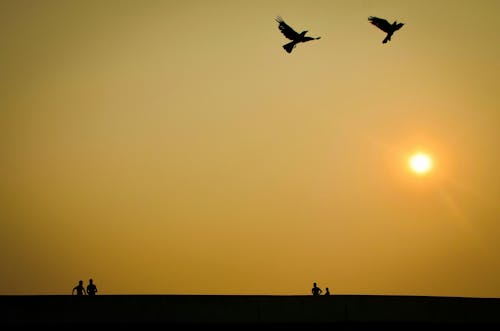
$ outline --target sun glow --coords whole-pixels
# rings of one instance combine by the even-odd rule
[[[409,158],[408,163],[411,170],[417,174],[422,175],[426,174],[427,173],[431,170],[433,166],[433,162],[431,157],[427,154],[419,152],[414,154]]]

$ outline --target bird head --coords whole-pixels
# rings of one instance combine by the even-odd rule
[[[394,21],[393,25],[392,23],[392,27],[395,29],[393,30],[398,30],[405,24],[403,23],[398,23],[397,21]]]

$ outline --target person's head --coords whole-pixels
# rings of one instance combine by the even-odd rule
[[[83,280],[80,280],[79,283],[79,285],[83,285]]]
[[[93,283],[93,279],[89,279],[89,283],[92,284]]]

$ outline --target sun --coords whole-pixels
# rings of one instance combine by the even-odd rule
[[[414,172],[419,175],[423,175],[426,174],[431,171],[433,166],[433,162],[432,158],[428,154],[420,152],[419,152],[410,156],[408,162],[410,169]]]

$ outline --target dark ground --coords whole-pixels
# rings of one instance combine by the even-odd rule
[[[447,297],[336,295],[319,297],[307,296],[250,296],[228,295],[108,295],[86,296],[56,295],[36,295],[32,296],[0,296],[0,327],[44,329],[93,329],[97,328],[183,330],[191,329],[234,330],[365,330],[381,329],[386,330],[430,329],[434,330],[485,329],[500,330],[500,299],[492,298],[469,298]]]

